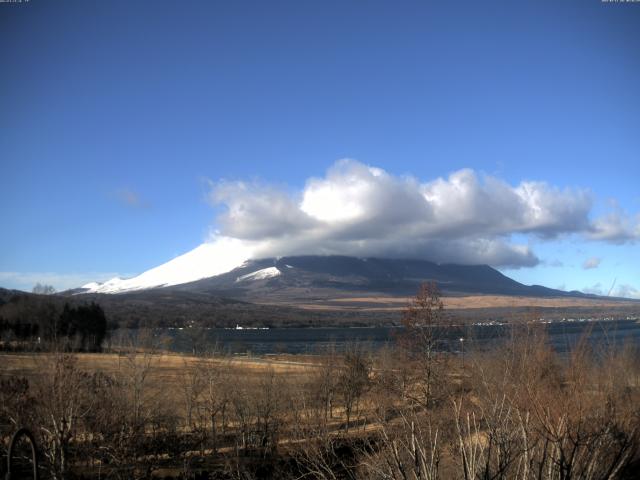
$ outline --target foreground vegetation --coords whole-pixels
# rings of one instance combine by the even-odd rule
[[[171,478],[452,479],[635,479],[640,468],[640,357],[634,347],[593,349],[582,341],[568,357],[559,358],[549,347],[543,325],[531,323],[515,327],[503,345],[488,352],[467,352],[467,356],[439,354],[442,308],[436,291],[425,287],[403,315],[404,333],[393,349],[372,352],[363,344],[352,344],[340,353],[331,348],[317,356],[252,359],[231,357],[217,351],[190,357],[161,354],[155,337],[140,335],[114,355],[59,352],[1,355],[0,434],[5,449],[11,433],[24,424],[34,433],[39,448],[42,478]]]

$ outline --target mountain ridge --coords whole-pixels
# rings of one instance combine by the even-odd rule
[[[356,257],[336,255],[299,255],[247,260],[235,268],[220,274],[172,285],[163,284],[144,288],[136,288],[135,291],[158,289],[207,293],[252,301],[269,298],[271,292],[276,292],[281,296],[288,290],[293,300],[301,289],[307,293],[330,292],[336,295],[358,293],[396,295],[412,295],[420,283],[435,282],[443,294],[453,295],[476,294],[594,298],[594,296],[578,292],[567,292],[537,285],[528,286],[514,280],[488,265],[464,265],[447,263],[442,264],[420,259],[401,259],[374,257]],[[129,290],[111,292],[82,288],[71,292],[76,294],[89,293],[124,293]]]

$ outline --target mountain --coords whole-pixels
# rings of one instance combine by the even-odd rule
[[[200,250],[173,260],[131,279],[121,279],[47,296],[0,289],[0,318],[21,304],[39,306],[41,298],[61,307],[64,303],[79,304],[96,301],[104,310],[111,324],[127,327],[182,327],[192,325],[207,327],[266,326],[366,326],[395,324],[421,282],[435,281],[443,293],[447,315],[466,321],[489,321],[539,316],[547,319],[637,316],[640,312],[640,302],[555,290],[540,286],[523,285],[487,265],[439,264],[425,260],[377,258],[360,258],[344,256],[296,256],[247,260],[241,255],[220,260],[213,250]]]
[[[67,298],[74,301],[96,301],[103,307],[109,318],[120,325],[183,326],[193,324],[205,326],[233,327],[237,324],[248,326],[304,326],[381,325],[397,322],[401,313],[422,282],[435,281],[443,293],[447,314],[457,318],[478,321],[523,318],[538,315],[548,318],[586,318],[596,316],[626,316],[639,314],[640,302],[623,299],[599,297],[578,292],[565,292],[544,287],[523,285],[487,265],[439,264],[425,260],[377,258],[360,258],[344,256],[295,256],[245,260],[223,272],[203,277],[222,268],[218,258],[209,265],[203,256],[192,255],[174,260],[132,279],[115,281],[67,292]],[[194,270],[181,271],[180,267],[192,265]],[[190,278],[194,281],[179,282]]]
[[[120,325],[182,326],[191,324],[232,327],[238,324],[260,326],[310,326],[387,324],[397,322],[401,311],[423,282],[436,282],[444,296],[447,314],[463,319],[488,320],[531,316],[533,311],[546,318],[637,315],[640,303],[628,300],[608,298],[521,284],[487,265],[440,264],[421,259],[367,258],[310,255],[252,259],[254,252],[249,251],[245,245],[226,239],[220,242],[204,244],[188,253],[130,279],[113,279],[103,284],[93,283],[62,294],[74,302],[95,301],[102,306],[110,319]]]
[[[424,260],[408,259],[362,258],[343,256],[296,256],[250,260],[244,260],[238,267],[227,269],[232,261],[227,258],[224,266],[216,257],[214,251],[200,251],[196,250],[129,280],[114,279],[103,284],[89,284],[73,293],[122,293],[161,288],[165,291],[188,292],[261,302],[308,300],[309,296],[331,297],[383,295],[402,296],[414,294],[420,283],[430,281],[436,282],[443,293],[450,295],[482,294],[555,297],[586,296],[577,292],[565,292],[538,286],[526,286],[504,275],[488,265],[471,265],[439,264]]]
[[[194,249],[159,266],[146,271],[135,277],[128,279],[114,278],[104,283],[92,282],[82,286],[79,290],[85,293],[120,293],[176,285],[214,276],[227,272],[237,267],[249,258],[251,252],[239,241],[229,238],[223,238],[214,243],[204,243]]]
[[[262,302],[289,297],[292,302],[320,296],[332,297],[385,295],[396,296],[410,296],[415,294],[420,283],[433,281],[437,283],[441,291],[447,295],[459,295],[480,294],[546,297],[588,297],[578,292],[566,292],[539,286],[526,286],[504,275],[488,265],[473,265],[439,264],[424,260],[408,259],[362,258],[342,256],[293,256],[246,261],[241,266],[226,273],[171,287],[177,290],[197,292],[216,292],[223,296]]]

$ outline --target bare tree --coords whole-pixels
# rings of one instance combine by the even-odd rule
[[[346,430],[349,430],[354,409],[358,412],[359,401],[370,385],[371,362],[369,353],[362,344],[356,343],[347,345],[343,357],[343,364],[338,375],[338,390],[342,399],[346,417]]]
[[[54,479],[65,479],[70,469],[69,449],[71,442],[79,430],[80,424],[93,407],[93,400],[88,394],[89,375],[78,369],[76,357],[68,354],[55,353],[50,359],[49,364],[41,367],[44,373],[36,387],[37,396],[40,400],[38,408],[40,429],[44,452],[50,466],[50,473]]]
[[[526,325],[515,329],[511,340],[493,355],[475,355],[472,368],[473,378],[477,379],[467,399],[459,398],[452,402],[457,437],[459,466],[464,479],[527,479],[549,480],[578,478],[588,480],[618,478],[639,453],[638,394],[627,388],[629,376],[609,375],[610,368],[606,365],[594,365],[595,356],[590,353],[587,343],[581,341],[564,364],[558,364],[549,348],[544,329],[538,326]]]
[[[319,424],[321,424],[323,429],[326,429],[328,422],[333,416],[333,408],[338,386],[338,381],[340,366],[340,361],[335,348],[335,344],[331,344],[321,353],[319,366],[311,372],[311,378],[309,388],[314,394],[313,405],[317,408]]]
[[[361,449],[361,464],[367,478],[397,480],[421,479],[430,480],[438,480],[440,471],[441,448],[438,428],[433,427],[430,421],[421,418],[409,408],[400,412],[398,422],[392,423],[384,421],[380,422],[380,427],[368,448]]]
[[[278,437],[281,425],[283,421],[283,408],[286,403],[286,393],[289,391],[285,387],[282,380],[271,367],[266,373],[262,375],[258,383],[256,394],[254,398],[255,415],[257,423],[257,428],[260,438],[260,447],[267,449],[271,451],[275,451],[278,441]]]
[[[185,415],[185,427],[193,429],[194,425],[193,421],[194,411],[197,407],[200,396],[205,387],[205,380],[203,377],[203,370],[200,365],[201,361],[199,360],[195,362],[188,359],[183,359],[183,368],[182,373],[179,377],[179,383],[181,395],[184,403]]]
[[[404,310],[402,318],[403,331],[399,337],[400,342],[416,365],[418,376],[415,386],[421,390],[421,395],[412,397],[421,405],[427,406],[432,399],[433,386],[441,372],[437,363],[437,351],[438,343],[442,338],[446,324],[443,312],[443,305],[438,288],[435,283],[422,283],[417,294],[413,299],[410,305]]]
[[[203,351],[205,348],[206,342],[206,338],[207,330],[201,327],[193,325],[188,325],[182,332],[186,337],[189,343],[193,355],[200,355],[204,353]]]
[[[199,403],[202,408],[202,413],[206,416],[203,420],[204,425],[210,424],[212,448],[215,454],[218,448],[218,425],[220,422],[223,436],[226,432],[227,418],[227,411],[229,407],[231,386],[230,381],[230,371],[231,367],[230,360],[215,348],[202,359],[196,363],[202,384]]]
[[[248,381],[244,376],[240,377],[236,371],[235,375],[231,383],[230,398],[230,404],[232,407],[233,416],[238,429],[238,434],[236,438],[236,453],[240,449],[245,450],[248,448],[250,439],[251,429],[254,419],[253,415],[254,413],[251,403],[252,391]]]
[[[154,342],[151,332],[145,331],[140,331],[135,337],[131,337],[118,373],[120,377],[120,381],[127,392],[133,414],[133,420],[134,424],[139,425],[144,423],[145,403],[146,399],[144,394],[149,385],[149,377],[153,369],[155,358],[155,354],[157,347]]]

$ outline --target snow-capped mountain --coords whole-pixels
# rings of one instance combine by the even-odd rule
[[[406,259],[362,258],[342,256],[300,256],[254,259],[252,251],[244,245],[229,239],[201,245],[195,249],[164,264],[129,279],[116,278],[101,284],[93,282],[73,292],[77,294],[104,293],[152,292],[161,286],[165,296],[177,292],[189,292],[200,295],[215,295],[247,301],[269,302],[276,298],[293,300],[307,297],[311,294],[319,298],[349,293],[358,296],[374,293],[397,295],[411,295],[422,281],[436,281],[443,292],[458,294],[462,293],[543,296],[571,296],[575,293],[562,292],[538,286],[526,286],[509,278],[487,265],[470,265],[438,264],[424,260]]]
[[[359,257],[329,255],[267,256],[258,245],[226,238],[219,238],[130,279],[115,278],[102,284],[93,282],[62,294],[86,296],[102,305],[109,316],[124,325],[182,325],[186,321],[215,326],[235,326],[239,320],[255,325],[360,325],[397,320],[399,306],[406,304],[407,297],[413,296],[422,282],[436,282],[444,296],[458,297],[468,295],[531,297],[585,299],[585,303],[575,307],[575,315],[599,314],[604,310],[593,301],[600,302],[597,298],[577,292],[565,292],[534,285],[523,285],[487,265],[440,264],[418,259]],[[474,318],[511,318],[515,310],[495,304],[478,313],[478,308],[461,309],[455,314],[464,317],[472,312]],[[544,315],[555,315],[557,308],[549,306]],[[636,310],[617,310],[631,314]]]
[[[118,293],[183,284],[218,275],[228,272],[240,266],[251,257],[252,251],[246,244],[231,238],[220,238],[215,242],[205,243],[188,252],[152,269],[148,270],[137,276],[129,279],[113,278],[103,283],[93,282],[83,285],[81,293]]]
[[[115,278],[103,283],[91,282],[71,292],[77,294],[110,294],[152,291],[162,286],[164,294],[170,294],[169,290],[219,296],[250,301],[269,301],[275,296],[288,299],[306,298],[311,294],[329,296],[344,292],[398,294],[409,295],[415,292],[420,282],[435,281],[444,292],[537,296],[570,296],[576,293],[562,292],[538,286],[527,286],[514,281],[488,265],[471,265],[437,264],[426,260],[406,259],[362,258],[343,256],[302,256],[259,258],[259,249],[250,243],[226,237],[219,237],[214,241],[205,243],[186,253],[132,278],[127,279]]]

